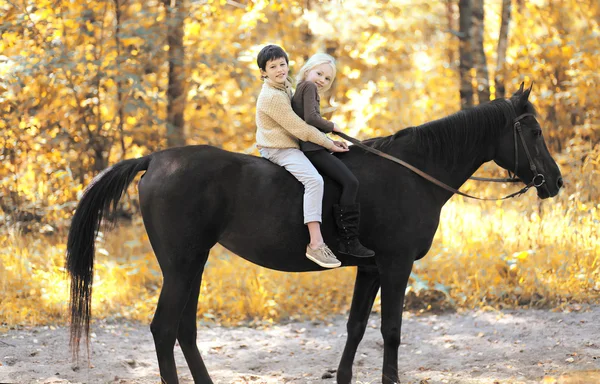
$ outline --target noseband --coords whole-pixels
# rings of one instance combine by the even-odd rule
[[[535,117],[534,113],[525,113],[516,117],[513,121],[513,131],[515,154],[515,164],[513,173],[509,172],[509,179],[492,179],[475,177],[471,177],[471,179],[483,181],[508,182],[514,182],[523,181],[516,177],[516,172],[518,168],[518,146],[517,135],[519,136],[522,143],[529,162],[530,168],[534,176],[531,182],[520,190],[516,192],[501,198],[483,198],[470,195],[453,188],[406,162],[388,154],[366,145],[354,138],[340,132],[333,132],[337,135],[365,150],[379,156],[387,159],[403,166],[429,181],[450,192],[469,198],[480,200],[502,200],[518,196],[524,193],[533,186],[538,187],[545,183],[545,179],[544,175],[538,172],[527,146],[523,134],[520,121],[526,117],[530,116]],[[503,99],[509,104],[514,112],[513,104],[508,99]],[[539,178],[538,182],[535,181]]]

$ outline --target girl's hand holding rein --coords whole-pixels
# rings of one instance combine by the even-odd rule
[[[333,141],[334,143],[334,147],[330,150],[333,152],[345,152],[349,151],[347,144],[343,142],[339,141]]]

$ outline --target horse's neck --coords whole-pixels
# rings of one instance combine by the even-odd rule
[[[407,136],[406,140],[402,140],[391,148],[398,156],[439,180],[456,189],[469,179],[482,164],[491,160],[492,152],[491,144],[466,148],[464,143],[469,143],[469,135],[474,135],[469,129],[480,129],[477,124],[469,124],[470,128],[457,130],[450,135],[439,125],[432,124],[427,126],[413,128],[412,136]],[[418,142],[419,138],[424,136],[432,138],[439,134],[439,139],[426,140],[426,143]],[[450,193],[440,189],[446,199],[451,197]],[[415,149],[424,145],[427,147],[421,150]],[[428,130],[419,134],[419,129]],[[451,140],[446,139],[450,136]]]

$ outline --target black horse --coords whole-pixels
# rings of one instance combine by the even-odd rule
[[[81,338],[89,333],[95,237],[103,217],[115,209],[122,194],[138,172],[146,171],[138,185],[143,220],[164,279],[156,311],[150,327],[155,343],[161,378],[166,383],[178,383],[173,347],[178,339],[195,383],[212,383],[197,346],[196,313],[203,271],[210,250],[217,242],[236,254],[256,264],[279,271],[300,272],[322,270],[303,255],[309,239],[302,217],[302,186],[284,169],[258,157],[232,153],[209,146],[188,146],[169,149],[140,158],[122,161],[99,174],[87,188],[75,212],[69,233],[66,262],[71,278],[71,343],[77,352]],[[350,383],[354,357],[365,330],[374,299],[381,287],[381,332],[384,340],[383,383],[398,383],[398,359],[404,294],[414,261],[426,256],[438,225],[441,208],[453,194],[392,162],[355,147],[340,156],[360,180],[360,202],[362,206],[361,242],[377,252],[375,258],[365,259],[339,256],[344,266],[358,266],[353,298],[347,328],[348,335],[337,373],[337,383]],[[459,188],[483,163],[493,160],[504,169],[513,170],[524,183],[535,182],[538,196],[544,198],[555,196],[563,184],[560,171],[547,149],[532,104],[527,100],[532,87],[524,91],[522,86],[510,99],[497,100],[423,125],[402,130],[391,136],[367,140],[364,144],[401,158],[454,188]],[[340,191],[332,181],[326,180],[322,229],[326,243],[335,244],[335,227],[331,211]],[[529,158],[528,151],[539,175],[534,174],[526,161],[515,162],[515,153],[521,159]],[[515,120],[520,120],[522,140],[517,140]]]

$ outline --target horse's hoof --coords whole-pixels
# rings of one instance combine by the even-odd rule
[[[351,371],[349,372],[338,371],[336,379],[337,383],[338,384],[350,384],[351,382],[352,377],[352,373]]]

